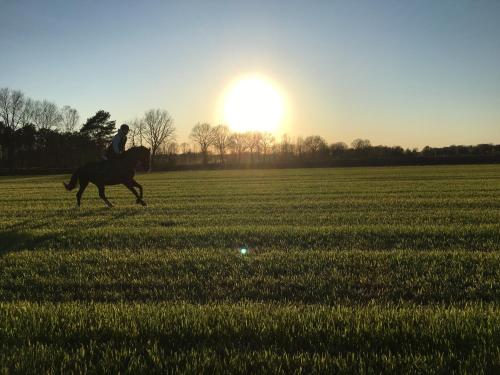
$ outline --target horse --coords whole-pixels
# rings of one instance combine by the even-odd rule
[[[105,195],[105,186],[123,184],[137,197],[136,203],[145,206],[147,205],[143,200],[143,189],[141,185],[134,180],[135,170],[136,166],[140,163],[145,170],[149,170],[150,164],[150,149],[142,146],[137,147],[133,147],[116,156],[112,161],[88,162],[74,172],[69,183],[62,182],[67,191],[74,190],[79,180],[79,189],[76,195],[77,205],[80,206],[82,195],[90,181],[97,186],[99,192],[99,196],[105,203],[109,207],[114,207]],[[139,194],[134,187],[139,188]]]

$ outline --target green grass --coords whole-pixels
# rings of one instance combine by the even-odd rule
[[[132,194],[123,187],[108,187],[108,197],[116,206],[107,210],[92,186],[86,191],[81,209],[76,208],[74,194],[65,192],[61,183],[68,176],[0,177],[0,368],[4,372],[176,372],[297,372],[500,373],[500,165],[184,172],[139,175],[149,207],[136,206]],[[250,250],[246,256],[239,253],[241,246]]]
[[[361,308],[309,306],[286,306],[253,304],[219,305],[153,304],[141,305],[68,303],[63,305],[18,303],[14,304],[0,304],[0,334],[4,355],[3,365],[19,370],[54,371],[86,370],[91,371],[146,371],[152,367],[158,371],[171,367],[195,373],[202,371],[248,372],[280,369],[284,372],[300,369],[304,372],[317,371],[391,370],[396,372],[422,370],[459,370],[466,366],[469,371],[498,370],[500,331],[500,309],[471,306],[463,309],[408,307],[390,308],[371,306]],[[28,364],[17,362],[19,358],[29,359]]]
[[[408,302],[422,304],[444,304],[465,305],[470,302],[485,302],[498,303],[500,299],[500,253],[468,252],[424,252],[392,251],[376,252],[346,251],[338,252],[328,251],[288,252],[272,251],[244,256],[234,251],[186,250],[179,251],[150,250],[132,251],[101,250],[83,251],[24,251],[7,254],[0,258],[0,300],[8,302],[17,300],[62,302],[73,301],[129,302],[187,301],[192,303],[254,301],[289,302],[334,305],[366,304],[375,301],[379,303]]]

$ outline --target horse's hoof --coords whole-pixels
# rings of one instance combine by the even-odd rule
[[[142,206],[147,206],[146,202],[142,201],[140,202]]]

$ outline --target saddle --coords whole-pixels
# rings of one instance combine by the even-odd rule
[[[113,169],[114,167],[114,162],[103,158],[103,159],[99,161],[97,171],[98,169],[99,174],[104,175],[109,175]]]

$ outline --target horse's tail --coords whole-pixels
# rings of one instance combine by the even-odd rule
[[[79,176],[80,172],[80,168],[73,173],[73,174],[68,184],[64,182],[63,183],[64,187],[65,185],[66,190],[70,191],[74,189],[75,188],[78,181]]]

